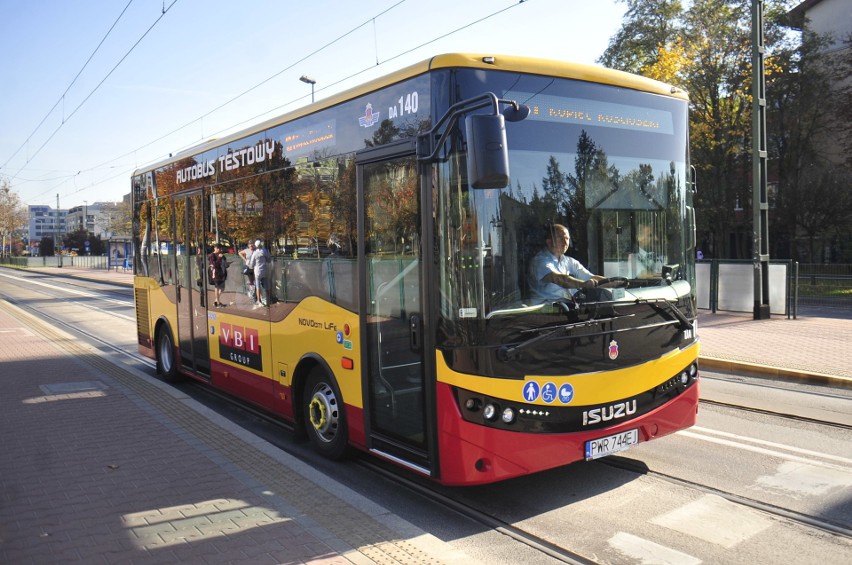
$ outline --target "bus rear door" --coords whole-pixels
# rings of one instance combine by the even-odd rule
[[[206,258],[203,223],[204,218],[202,192],[188,194],[174,197],[174,213],[176,233],[175,242],[177,300],[178,334],[181,367],[183,371],[209,378],[210,370],[210,357],[208,339],[207,299],[206,294]]]

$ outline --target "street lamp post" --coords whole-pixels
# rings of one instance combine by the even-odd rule
[[[316,84],[316,80],[306,75],[302,75],[299,80],[307,84],[311,84],[311,96],[312,104],[314,101],[314,85]]]

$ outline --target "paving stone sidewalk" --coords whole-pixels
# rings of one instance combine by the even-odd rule
[[[243,430],[154,378],[115,364],[92,348],[0,301],[0,382],[4,392],[0,404],[0,563],[265,563],[370,564],[471,563],[470,559],[438,540]]]
[[[795,319],[788,319],[784,316],[773,316],[766,320],[754,320],[752,314],[724,312],[713,313],[702,310],[698,322],[698,334],[701,340],[701,355],[703,367],[743,369],[783,377],[811,378],[846,386],[852,385],[852,313],[825,310],[818,312],[801,314]],[[819,379],[820,375],[829,379]]]

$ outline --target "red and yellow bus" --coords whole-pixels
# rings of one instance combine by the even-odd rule
[[[492,482],[607,455],[695,424],[698,401],[693,186],[688,151],[687,95],[677,88],[640,77],[595,67],[521,57],[444,54],[142,169],[133,175],[135,301],[140,351],[154,358],[163,377],[187,376],[211,384],[297,425],[326,457],[340,458],[354,447],[446,484],[461,485]],[[558,223],[570,231],[570,256],[604,279],[543,295],[533,272]],[[268,259],[262,301],[256,304],[239,252],[259,239]],[[206,267],[213,243],[222,245],[229,267],[218,307]]]

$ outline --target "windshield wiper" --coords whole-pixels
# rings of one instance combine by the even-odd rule
[[[632,317],[636,314],[629,314],[616,317],[591,319],[585,321],[546,327],[529,329],[520,331],[523,334],[539,334],[517,345],[510,347],[505,346],[500,349],[498,355],[507,360],[514,358],[515,354],[519,351],[539,342],[545,341],[558,332],[566,332],[574,329],[612,321],[627,317]],[[610,331],[600,333],[612,333]]]
[[[673,301],[663,298],[649,299],[637,298],[635,301],[636,304],[648,304],[658,311],[664,310],[674,315],[680,323],[680,329],[685,330],[693,330],[694,328],[692,323],[680,310]],[[665,309],[656,307],[660,305],[666,305]]]

